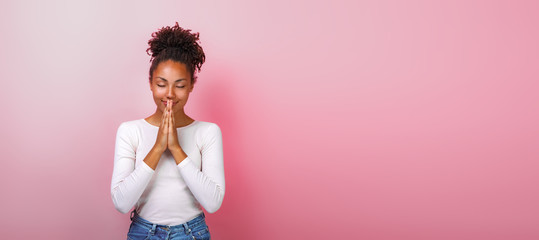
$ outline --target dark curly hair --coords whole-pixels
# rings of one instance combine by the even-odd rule
[[[195,69],[200,72],[201,67],[205,60],[205,55],[202,47],[198,44],[199,38],[199,33],[191,33],[191,30],[182,28],[177,23],[171,27],[169,26],[163,27],[156,32],[152,33],[152,38],[148,41],[149,47],[146,51],[151,57],[150,61],[151,65],[149,72],[150,83],[152,80],[154,71],[160,63],[167,60],[171,60],[185,64],[191,76],[191,82],[193,85],[196,81]]]

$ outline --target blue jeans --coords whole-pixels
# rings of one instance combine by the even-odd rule
[[[172,226],[156,224],[150,222],[142,218],[133,210],[131,217],[132,222],[127,235],[127,240],[155,240],[159,239],[168,240],[188,240],[199,239],[210,240],[210,235],[208,227],[206,224],[204,212],[193,219],[185,223]]]

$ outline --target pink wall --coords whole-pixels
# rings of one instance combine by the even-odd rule
[[[158,28],[179,21],[181,25],[199,32],[207,58],[186,111],[196,119],[219,123],[224,137],[227,191],[221,210],[206,217],[214,239],[416,239],[539,239],[539,190],[537,186],[539,162],[539,44],[539,5],[537,1],[161,1],[148,6],[148,1],[118,3],[94,0],[83,3],[72,1],[1,1],[0,8],[1,145],[2,161],[1,175],[0,236],[5,239],[125,239],[130,217],[115,211],[110,195],[110,186],[116,129],[121,122],[149,116],[156,109],[147,83],[148,57],[145,52],[150,34]]]

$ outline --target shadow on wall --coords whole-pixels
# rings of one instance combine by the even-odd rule
[[[239,119],[246,114],[240,114],[241,108],[241,96],[233,90],[240,89],[234,85],[238,83],[228,68],[221,66],[213,69],[217,69],[206,75],[206,79],[214,80],[204,88],[203,99],[200,106],[204,117],[216,123],[220,126],[223,137],[225,176],[225,196],[221,208],[216,212],[210,215],[207,220],[212,233],[212,237],[219,239],[249,239],[248,233],[253,231],[253,224],[256,220],[250,218],[253,216],[254,204],[252,199],[254,190],[248,178],[248,167],[244,164],[249,160],[242,149],[249,147],[242,144],[249,141],[246,139],[242,139],[246,130],[242,127],[242,121],[250,121],[247,119]],[[252,230],[246,232],[246,228]]]

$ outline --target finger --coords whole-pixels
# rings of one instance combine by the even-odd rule
[[[170,121],[169,120],[169,116],[168,111],[165,116],[165,126],[163,130],[164,130],[164,132],[168,134],[169,130]]]
[[[164,126],[166,117],[166,113],[163,113],[162,118],[161,126]]]
[[[172,112],[171,116],[172,120],[172,124],[174,127],[174,129],[176,125],[175,124],[175,116],[173,112]]]
[[[172,124],[174,121],[174,114],[171,108],[169,112],[170,114],[170,120]]]
[[[168,114],[166,110],[163,112],[163,114],[162,119],[163,117],[163,121],[166,125],[167,114]]]
[[[174,125],[173,114],[172,116],[171,111],[169,111],[169,118],[168,116],[169,122],[169,128],[171,134],[174,129]]]

